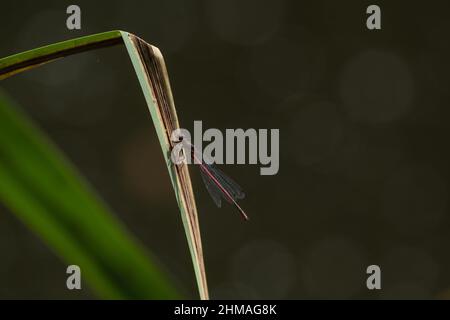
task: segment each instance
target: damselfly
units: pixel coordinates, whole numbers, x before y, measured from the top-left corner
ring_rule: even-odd
[[[238,205],[237,200],[245,198],[245,194],[240,186],[215,166],[211,160],[201,156],[195,146],[185,139],[182,143],[188,146],[195,164],[199,165],[201,176],[207,190],[216,205],[220,208],[222,203],[222,198],[236,207],[240,214],[245,220],[249,220],[249,218],[243,209]]]

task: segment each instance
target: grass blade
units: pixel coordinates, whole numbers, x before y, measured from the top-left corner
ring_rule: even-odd
[[[200,296],[201,299],[209,299],[208,292],[199,225],[197,212],[189,171],[187,165],[175,166],[171,163],[170,154],[173,146],[170,140],[170,135],[172,131],[179,128],[178,118],[175,108],[172,94],[165,64],[162,55],[158,49],[148,44],[140,38],[126,32],[122,32],[123,39],[134,67],[143,91],[157,133],[180,210],[181,215],[192,259]],[[159,76],[158,80],[153,78]],[[158,87],[154,86],[158,83]]]
[[[30,69],[66,56],[72,55],[78,53],[93,50],[104,47],[117,45],[123,43],[121,31],[110,31],[102,33],[86,36],[49,45],[20,53],[0,59],[0,80],[7,78],[13,75]]]

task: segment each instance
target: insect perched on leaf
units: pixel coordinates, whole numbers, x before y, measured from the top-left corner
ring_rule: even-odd
[[[248,221],[249,218],[243,209],[239,205],[236,201],[244,198],[245,194],[240,186],[224,173],[220,170],[207,158],[205,162],[205,157],[201,155],[194,145],[182,137],[179,137],[179,141],[185,145],[190,152],[195,164],[199,165],[201,176],[206,188],[207,189],[215,204],[220,208],[222,203],[222,198],[236,207],[243,219]]]

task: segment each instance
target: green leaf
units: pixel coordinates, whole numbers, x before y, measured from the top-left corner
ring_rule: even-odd
[[[86,36],[57,43],[16,54],[0,59],[0,80],[16,74],[66,56],[95,49],[116,45],[123,43],[121,31],[111,31],[102,33]]]
[[[177,294],[165,275],[157,267],[150,257],[127,232],[122,224],[114,217],[60,152],[49,141],[26,117],[4,93],[0,90],[0,199],[28,226],[34,231],[69,264],[80,265],[83,277],[100,296],[106,298],[177,298]]]

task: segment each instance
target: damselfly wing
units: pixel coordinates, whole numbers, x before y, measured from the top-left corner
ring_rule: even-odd
[[[222,203],[222,199],[224,199],[235,206],[241,215],[245,220],[249,220],[249,218],[243,209],[239,205],[236,201],[244,198],[245,194],[240,186],[234,181],[219,169],[208,159],[201,157],[195,146],[186,141],[182,141],[191,147],[191,154],[195,163],[199,165],[201,176],[207,190],[216,205],[220,208]]]

